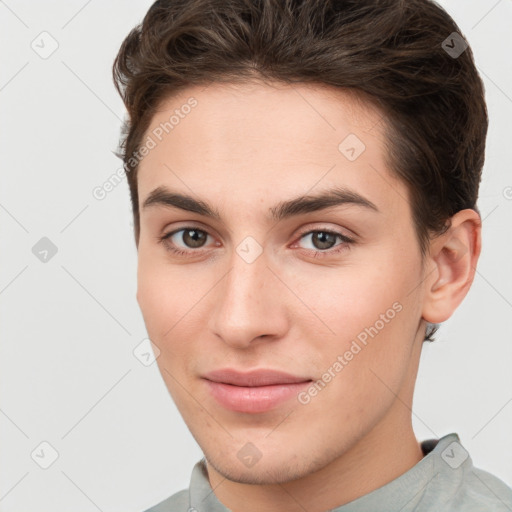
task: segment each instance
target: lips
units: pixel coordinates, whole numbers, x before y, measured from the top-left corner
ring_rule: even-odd
[[[240,413],[258,414],[273,410],[297,396],[313,380],[307,377],[297,376],[279,371],[264,369],[244,373],[229,369],[223,369],[204,374],[203,379],[209,391],[218,404],[226,409]]]

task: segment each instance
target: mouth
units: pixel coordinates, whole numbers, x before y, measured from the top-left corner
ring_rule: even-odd
[[[295,396],[312,382],[312,378],[293,375],[278,371],[265,369],[244,373],[229,369],[224,369],[208,373],[203,378],[211,394],[218,404],[229,410],[247,413],[261,413],[274,409]]]

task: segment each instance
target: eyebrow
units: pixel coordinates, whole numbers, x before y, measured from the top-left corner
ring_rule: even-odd
[[[378,212],[377,206],[372,202],[355,191],[342,187],[334,187],[312,195],[305,195],[281,202],[269,209],[269,219],[277,221],[303,214],[311,213],[342,205],[351,205],[360,206]],[[159,186],[148,195],[142,206],[143,210],[157,206],[172,207],[191,212],[220,221],[221,217],[220,212],[205,201],[196,199],[188,195],[172,191],[164,186]]]

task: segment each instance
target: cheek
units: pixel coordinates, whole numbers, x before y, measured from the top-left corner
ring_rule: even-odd
[[[152,261],[143,254],[139,254],[137,299],[142,313],[146,329],[149,337],[158,348],[160,352],[156,361],[165,384],[173,399],[182,411],[194,405],[188,403],[187,397],[179,383],[185,382],[190,377],[189,372],[193,366],[195,354],[198,352],[193,340],[198,339],[197,332],[191,332],[191,328],[199,329],[202,324],[194,315],[199,314],[199,310],[193,307],[201,293],[197,286],[190,286],[190,275],[186,280],[179,268]]]
[[[148,256],[143,251],[139,251],[137,275],[137,298],[148,332],[154,341],[162,341],[172,328],[186,312],[185,308],[189,301],[189,297],[193,294],[190,283],[186,283],[178,268],[163,264]]]
[[[294,316],[296,322],[304,324],[305,319],[311,319],[311,327],[315,329],[318,335],[340,340],[348,340],[355,337],[366,328],[378,323],[379,330],[383,330],[382,321],[385,321],[386,328],[397,315],[397,309],[407,300],[406,295],[410,290],[404,277],[398,277],[391,266],[383,265],[379,268],[372,266],[353,265],[337,269],[331,268],[307,277],[298,273],[287,276],[287,281],[308,309],[310,314],[303,308],[298,307]]]
[[[149,257],[142,250],[139,254],[137,276],[137,298],[149,337],[157,345],[161,352],[157,362],[162,364],[173,373],[187,371],[194,366],[194,356],[203,348],[196,346],[205,337],[205,319],[208,314],[206,297],[214,285],[216,274],[211,276],[205,272],[192,271],[184,266],[169,264],[161,258]]]
[[[309,404],[302,410],[313,423],[329,409],[334,421],[355,432],[362,431],[370,424],[378,420],[390,406],[400,389],[409,370],[416,325],[414,318],[418,305],[407,295],[410,289],[405,282],[394,281],[395,286],[376,279],[376,275],[367,272],[364,278],[354,280],[346,278],[337,283],[331,281],[330,295],[311,294],[311,300],[316,302],[319,316],[336,334],[330,332],[317,320],[306,335],[310,346],[310,354],[315,363],[317,381],[301,399],[300,404]]]
[[[355,367],[360,374],[353,373],[353,378],[374,380],[367,368],[373,368],[376,373],[381,372],[393,381],[399,379],[402,372],[406,371],[407,363],[420,318],[419,297],[411,292],[417,284],[420,270],[413,257],[401,261],[391,253],[386,257],[381,257],[379,266],[375,264],[375,258],[367,264],[363,261],[356,265],[331,269],[306,279],[289,276],[294,282],[299,295],[312,312],[296,311],[293,322],[301,327],[303,340],[307,340],[316,357],[316,368],[320,375],[339,361],[338,356],[342,356],[343,372],[352,375],[352,370],[347,372],[344,368]]]

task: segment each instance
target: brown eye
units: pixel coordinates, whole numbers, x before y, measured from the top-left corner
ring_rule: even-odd
[[[196,229],[185,229],[181,231],[183,231],[182,240],[188,248],[195,248],[202,247],[206,240],[208,235],[203,231]]]
[[[311,239],[313,244],[316,248],[321,250],[324,249],[329,249],[335,245],[338,236],[328,232],[318,231],[313,233]]]
[[[209,235],[203,230],[193,227],[187,227],[169,233],[158,239],[163,243],[166,249],[177,254],[183,255],[186,253],[193,253],[195,249],[201,249],[205,244]]]
[[[311,231],[305,234],[301,238],[301,240],[307,240],[309,237],[309,242],[314,247],[309,247],[309,249],[314,250],[324,251],[330,249],[336,245],[336,241],[339,239],[343,242],[349,242],[350,240],[342,234],[328,231],[317,230],[315,231]]]
[[[348,250],[355,242],[354,240],[341,233],[324,229],[305,231],[300,237],[298,244],[300,248],[300,253],[308,257],[314,257],[315,259],[332,257]],[[306,245],[304,245],[304,240],[306,240]]]

